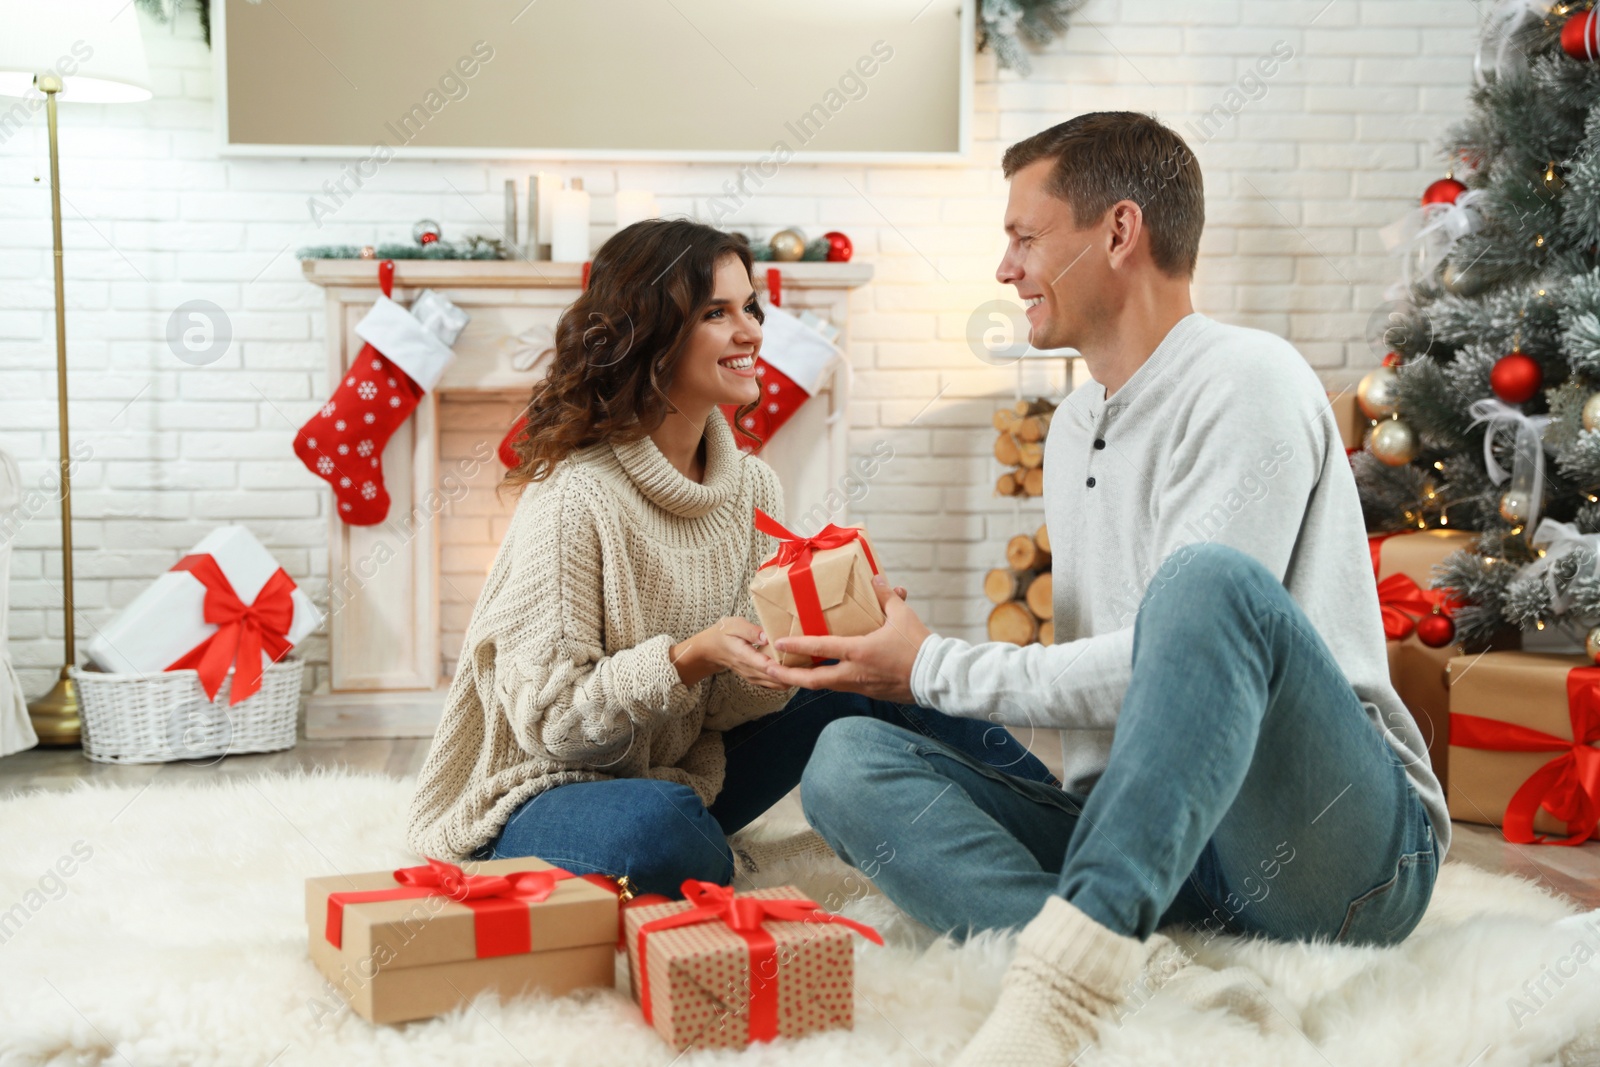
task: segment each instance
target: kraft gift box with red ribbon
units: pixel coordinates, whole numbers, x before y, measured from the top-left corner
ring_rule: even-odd
[[[230,668],[237,670],[229,704],[238,704],[259,690],[263,666],[279,660],[322,623],[320,612],[258,540],[243,526],[222,526],[210,533],[140,594],[87,644],[87,656],[99,669],[111,672],[149,674],[169,670],[196,669],[207,697],[214,700]]]
[[[470,862],[466,868],[432,859],[424,866],[381,872],[311,878],[305,883],[310,959],[357,1013],[375,1023],[392,1023],[440,1015],[492,988],[507,997],[535,989],[557,995],[585,986],[613,986],[619,902],[616,889],[597,876],[579,877],[532,857]]]
[[[1447,802],[1453,819],[1502,826],[1505,838],[1514,843],[1578,844],[1595,835],[1600,815],[1600,669],[1583,656],[1557,656],[1505,650],[1455,658],[1450,663],[1452,789]]]
[[[785,636],[861,636],[882,626],[885,616],[870,582],[879,569],[864,529],[828,524],[816,536],[805,538],[792,532],[757,508],[754,517],[756,529],[779,539],[778,552],[761,565],[749,588],[760,623],[768,639],[767,652],[786,666],[809,667],[813,662],[810,656],[775,651],[769,642]]]
[[[1438,649],[1423,644],[1415,634],[1416,620],[1446,601],[1445,591],[1430,589],[1433,568],[1453,552],[1470,547],[1476,541],[1472,535],[1455,531],[1429,530],[1370,537],[1369,542],[1388,647],[1391,682],[1427,740],[1432,766],[1443,787],[1448,788],[1449,758],[1449,689],[1445,674],[1446,665],[1459,652],[1455,643]]]
[[[683,883],[684,901],[647,905],[635,902],[622,912],[633,994],[646,1019],[675,1048],[738,1047],[779,1037],[797,1037],[822,1030],[854,1027],[854,934],[882,945],[882,939],[873,928],[824,911],[792,886],[738,893],[730,888],[693,880]]]

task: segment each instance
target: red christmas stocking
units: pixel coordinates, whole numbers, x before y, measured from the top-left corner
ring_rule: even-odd
[[[743,453],[756,453],[824,383],[838,351],[819,329],[775,305],[766,309],[762,341],[756,365],[756,377],[761,386],[761,396],[755,409],[736,419],[738,405],[723,405],[722,410],[735,431],[735,439]]]
[[[375,525],[386,517],[390,501],[383,479],[381,457],[387,441],[411,414],[426,391],[432,388],[454,355],[450,347],[468,319],[464,312],[428,289],[421,293],[409,312],[390,299],[395,263],[386,260],[379,266],[382,295],[355,329],[365,343],[335,393],[297,433],[292,447],[305,466],[332,486],[340,519],[351,525]]]

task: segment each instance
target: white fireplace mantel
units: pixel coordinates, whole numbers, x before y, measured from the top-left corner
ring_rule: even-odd
[[[465,309],[472,318],[455,345],[456,357],[438,384],[388,442],[381,461],[392,504],[387,521],[367,528],[345,525],[330,507],[329,678],[308,698],[308,737],[430,737],[436,728],[450,679],[441,676],[438,516],[440,476],[438,404],[440,396],[460,391],[524,396],[543,371],[529,357],[581,289],[581,263],[401,260],[396,263],[393,298],[405,304],[430,287]],[[790,515],[821,499],[843,478],[847,456],[848,373],[841,359],[830,382],[791,419],[761,454],[780,474]],[[362,344],[353,331],[378,291],[377,264],[371,260],[306,260],[302,265],[307,280],[325,288],[328,387],[336,388]],[[846,343],[849,292],[872,279],[872,267],[864,263],[756,263],[757,287],[765,288],[766,268],[779,269],[785,310],[811,309],[841,329],[840,348]]]

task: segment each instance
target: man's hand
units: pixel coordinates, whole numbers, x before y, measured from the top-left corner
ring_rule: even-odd
[[[852,692],[900,703],[914,703],[910,684],[912,668],[921,645],[932,632],[905,603],[905,589],[890,589],[882,575],[873,578],[873,587],[886,616],[884,624],[870,634],[857,637],[783,637],[773,643],[777,651],[809,655],[816,659],[837,659],[837,664],[808,668],[785,667],[773,660],[766,665],[767,674],[783,685]]]

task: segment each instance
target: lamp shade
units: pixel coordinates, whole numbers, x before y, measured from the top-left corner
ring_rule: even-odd
[[[0,33],[0,96],[20,97],[29,94],[37,74],[55,74],[63,81],[62,101],[70,102],[111,103],[148,100],[153,94],[135,5],[127,0],[4,0],[0,5],[5,27]]]

